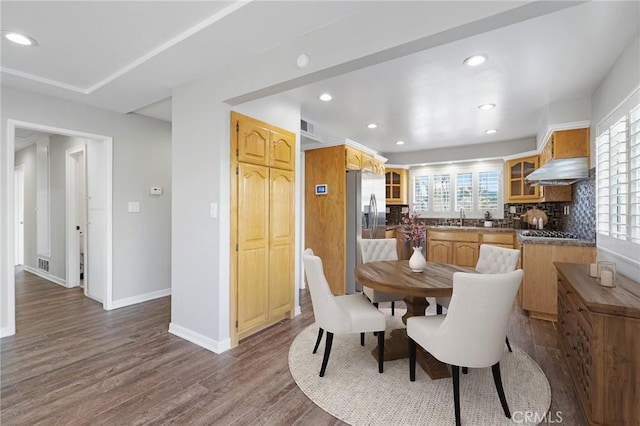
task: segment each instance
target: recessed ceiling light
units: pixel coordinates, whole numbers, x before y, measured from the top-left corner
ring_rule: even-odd
[[[331,95],[327,93],[324,93],[319,96],[319,99],[326,102],[332,100],[332,96]]]
[[[496,105],[494,104],[488,103],[490,104],[483,104],[478,106],[478,109],[483,110],[489,110],[495,108]]]
[[[309,65],[310,59],[310,58],[307,54],[303,53],[297,57],[296,62],[298,68],[305,68]]]
[[[377,128],[377,124],[373,123],[370,123],[366,126],[370,129],[374,129]]]
[[[497,129],[489,129],[484,131],[486,132],[484,133],[489,134],[495,134],[497,131]]]
[[[395,143],[398,145],[404,145],[404,141],[403,141],[400,140]]]
[[[485,55],[475,55],[470,57],[469,57],[464,60],[463,63],[468,66],[473,67],[477,66],[483,63],[487,60],[487,56]]]
[[[36,40],[28,36],[19,33],[3,31],[3,34],[6,39],[20,45],[25,46],[38,46]]]

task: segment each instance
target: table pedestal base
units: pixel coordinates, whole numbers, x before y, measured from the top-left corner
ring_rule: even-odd
[[[408,338],[406,329],[396,329],[391,332],[390,338],[385,340],[384,361],[388,361],[405,358],[409,358],[408,347]],[[416,360],[417,364],[433,379],[452,377],[446,365],[438,360],[418,345],[417,344]],[[404,301],[407,307],[406,314],[402,317],[403,323],[407,324],[407,319],[413,316],[424,316],[428,303],[424,297],[405,297]],[[377,348],[371,353],[377,361]]]
[[[390,361],[409,357],[408,346],[408,337],[405,329],[396,329],[391,332],[390,338],[385,340],[384,361]],[[417,364],[433,379],[438,379],[451,377],[448,369],[446,365],[438,360],[418,345],[417,344],[416,360]],[[378,360],[377,347],[372,352],[373,357]],[[407,372],[408,375],[408,367]]]

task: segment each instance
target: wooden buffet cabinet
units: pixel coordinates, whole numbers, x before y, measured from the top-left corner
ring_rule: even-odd
[[[598,285],[595,278],[588,276],[588,265],[555,262],[558,279],[557,301],[559,310],[558,321],[559,345],[568,367],[584,415],[589,425],[640,425],[640,284],[622,276],[618,276],[616,288],[605,288]]]

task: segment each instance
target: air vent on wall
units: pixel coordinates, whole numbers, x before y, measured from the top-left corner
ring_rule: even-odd
[[[49,272],[49,260],[40,258],[38,258],[38,269],[48,272]]]
[[[302,132],[304,132],[309,135],[313,136],[315,134],[314,130],[314,124],[307,121],[303,119],[300,120],[301,124],[300,127]]]

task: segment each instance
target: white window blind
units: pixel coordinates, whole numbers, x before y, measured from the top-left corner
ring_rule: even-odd
[[[630,165],[630,172],[629,176],[630,180],[630,228],[631,243],[640,244],[640,104],[632,109],[629,115],[630,119],[629,127]]]
[[[473,177],[472,173],[458,173],[456,176],[456,197],[455,210],[459,212],[461,208],[468,212],[473,209]]]
[[[598,234],[622,241],[628,241],[634,244],[640,244],[640,97],[637,90],[607,119],[599,125],[596,139],[597,151],[597,228]]]
[[[428,210],[429,202],[429,176],[417,176],[414,178],[413,193],[413,212],[423,212]]]
[[[437,174],[432,178],[434,179],[433,198],[433,212],[445,212],[450,210],[451,180],[451,176],[448,174]]]
[[[497,171],[480,171],[478,174],[478,209],[481,211],[496,211],[500,208],[499,197],[499,182],[500,176]]]

